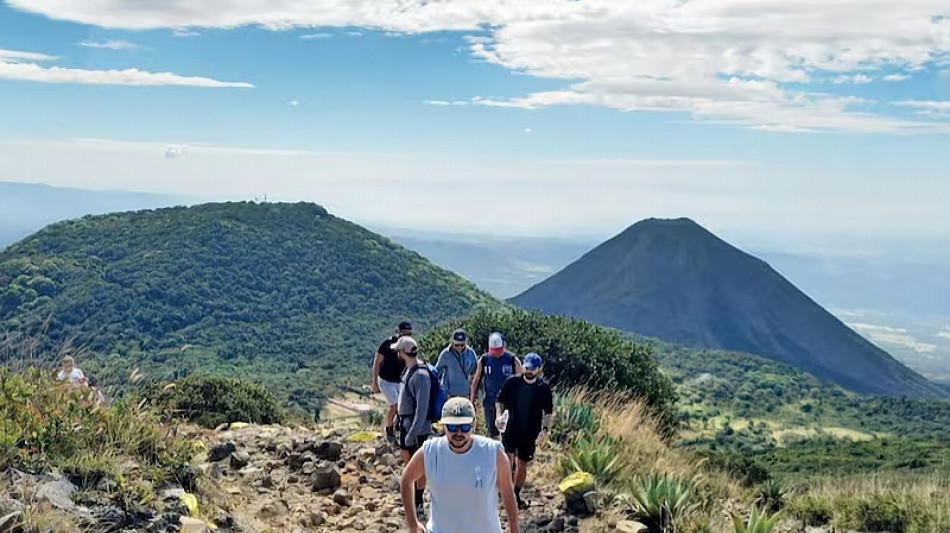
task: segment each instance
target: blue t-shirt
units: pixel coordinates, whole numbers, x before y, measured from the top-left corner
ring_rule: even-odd
[[[486,397],[486,401],[494,402],[509,377],[515,374],[515,356],[510,352],[506,350],[504,354],[497,357],[490,354],[484,354],[481,358],[483,369],[483,375]]]

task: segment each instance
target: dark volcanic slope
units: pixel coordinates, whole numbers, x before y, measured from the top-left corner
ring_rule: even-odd
[[[690,345],[743,351],[790,363],[821,378],[831,380],[857,392],[892,395],[945,395],[941,390],[841,323],[761,260],[740,251],[688,219],[663,220],[649,219],[638,223],[604,243],[558,273],[511,300],[521,307],[583,318],[599,324]]]

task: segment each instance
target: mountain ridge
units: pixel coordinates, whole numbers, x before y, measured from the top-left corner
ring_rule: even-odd
[[[687,217],[672,219],[645,218],[593,249],[557,273],[510,300],[521,307],[582,318],[600,324],[692,346],[748,352],[795,365],[804,370],[858,392],[891,395],[944,396],[946,391],[927,381],[860,336],[794,286],[767,263],[731,245]]]

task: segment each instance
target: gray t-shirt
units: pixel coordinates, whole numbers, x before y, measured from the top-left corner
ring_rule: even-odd
[[[418,437],[430,435],[432,430],[431,423],[427,418],[428,416],[430,392],[430,374],[424,363],[419,363],[420,369],[413,371],[412,367],[408,366],[402,378],[403,386],[400,393],[397,410],[399,416],[406,419],[402,426],[406,429],[407,443],[415,442]]]
[[[456,352],[447,346],[440,354],[436,363],[436,367],[440,374],[442,389],[446,391],[449,396],[457,396],[468,397],[470,393],[470,376],[474,373],[477,355],[472,348],[468,347],[460,353]]]

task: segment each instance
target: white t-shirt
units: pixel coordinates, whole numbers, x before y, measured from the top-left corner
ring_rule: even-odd
[[[71,385],[74,385],[80,382],[85,377],[82,371],[78,368],[74,367],[67,377],[63,370],[60,370],[57,376],[58,380],[63,380],[68,378]]]

